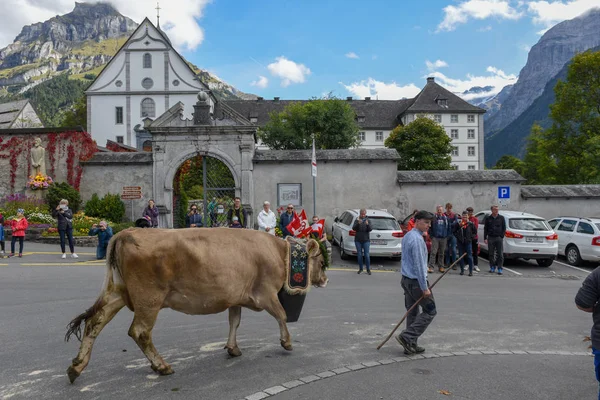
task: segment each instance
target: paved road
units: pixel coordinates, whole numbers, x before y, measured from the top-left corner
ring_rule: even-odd
[[[376,271],[372,276],[358,275],[351,269],[353,261],[339,263],[329,272],[330,286],[310,291],[299,322],[289,325],[295,350],[288,353],[279,347],[277,323],[267,314],[244,310],[238,338],[243,357],[230,359],[223,348],[228,329],[226,314],[206,316],[188,316],[168,310],[161,311],[153,336],[157,347],[177,372],[169,377],[157,377],[135,344],[126,334],[133,315],[125,309],[105,328],[96,343],[90,365],[74,385],[70,385],[64,372],[79,348],[77,342],[63,343],[66,323],[92,304],[103,281],[104,267],[93,259],[93,249],[81,249],[79,260],[61,260],[57,254],[38,254],[56,251],[52,247],[30,244],[23,257],[0,260],[4,264],[0,269],[0,358],[5,366],[0,372],[0,398],[161,399],[167,397],[219,399],[257,399],[284,389],[274,399],[424,399],[451,398],[474,399],[593,399],[597,389],[587,343],[581,341],[590,332],[591,316],[575,309],[573,297],[587,273],[557,264],[544,268],[522,265],[508,267],[524,274],[507,273],[503,276],[481,273],[471,278],[451,272],[434,291],[440,312],[420,343],[427,348],[426,356],[435,358],[406,359],[393,339],[379,351],[375,349],[403,313],[398,272]],[[447,389],[449,397],[439,393]]]

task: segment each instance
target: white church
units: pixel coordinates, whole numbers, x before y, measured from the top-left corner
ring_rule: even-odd
[[[216,99],[208,87],[198,79],[192,69],[173,47],[165,33],[146,18],[139,26],[87,90],[88,131],[100,146],[104,146],[108,140],[146,151],[152,151],[151,136],[144,128],[146,119],[155,120],[180,101],[183,105],[183,118],[192,119],[193,106],[200,91],[208,92],[211,114],[215,109]],[[452,141],[452,164],[456,170],[484,170],[484,109],[474,106],[436,83],[434,78],[430,77],[421,91],[415,98],[394,100],[372,100],[369,96],[362,99],[347,98],[348,103],[354,108],[362,148],[383,148],[385,140],[397,125],[409,123],[419,116],[428,116],[443,126]],[[223,103],[251,123],[261,127],[268,122],[270,113],[283,111],[286,105],[297,101],[304,102],[309,100],[281,100],[277,97],[269,101],[259,96],[256,100],[228,100]],[[258,143],[259,148],[265,147]]]

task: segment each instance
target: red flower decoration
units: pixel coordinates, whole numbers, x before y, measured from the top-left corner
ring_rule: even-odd
[[[293,280],[296,282],[300,283],[304,281],[304,275],[300,273],[295,273],[293,276]]]

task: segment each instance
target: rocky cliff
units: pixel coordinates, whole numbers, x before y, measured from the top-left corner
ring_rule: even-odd
[[[529,53],[527,63],[520,73],[518,81],[511,89],[510,93],[502,103],[500,109],[491,117],[487,121],[485,127],[486,136],[499,131],[508,125],[523,113],[543,91],[546,85],[564,66],[575,54],[600,45],[600,7],[574,19],[562,22],[547,31]]]

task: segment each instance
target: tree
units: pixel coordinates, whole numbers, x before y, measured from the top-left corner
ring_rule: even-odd
[[[512,169],[524,177],[526,167],[524,161],[514,156],[510,155],[504,155],[498,160],[496,164],[492,169]]]
[[[285,107],[284,111],[277,113],[271,113],[269,122],[258,131],[258,136],[266,146],[275,150],[308,149],[312,148],[312,135],[315,134],[316,146],[320,149],[343,149],[357,147],[359,143],[358,134],[359,128],[356,122],[356,116],[352,107],[345,101],[332,97],[327,97],[320,99],[313,99],[305,103],[296,102]]]
[[[64,114],[64,118],[60,124],[61,127],[75,127],[80,126],[85,129],[87,126],[87,101],[85,95],[78,99],[71,109],[67,110]]]
[[[452,152],[451,140],[442,126],[428,117],[420,117],[405,126],[400,125],[394,129],[384,143],[386,147],[393,148],[397,150],[400,156],[398,167],[399,170],[443,170],[452,169],[451,162],[451,150]]]
[[[568,68],[566,81],[559,81],[555,87],[556,101],[551,107],[552,126],[544,131],[537,127],[533,126],[525,161],[534,181],[538,183],[552,184],[583,184],[600,183],[600,78],[600,52],[587,51],[574,56]]]

